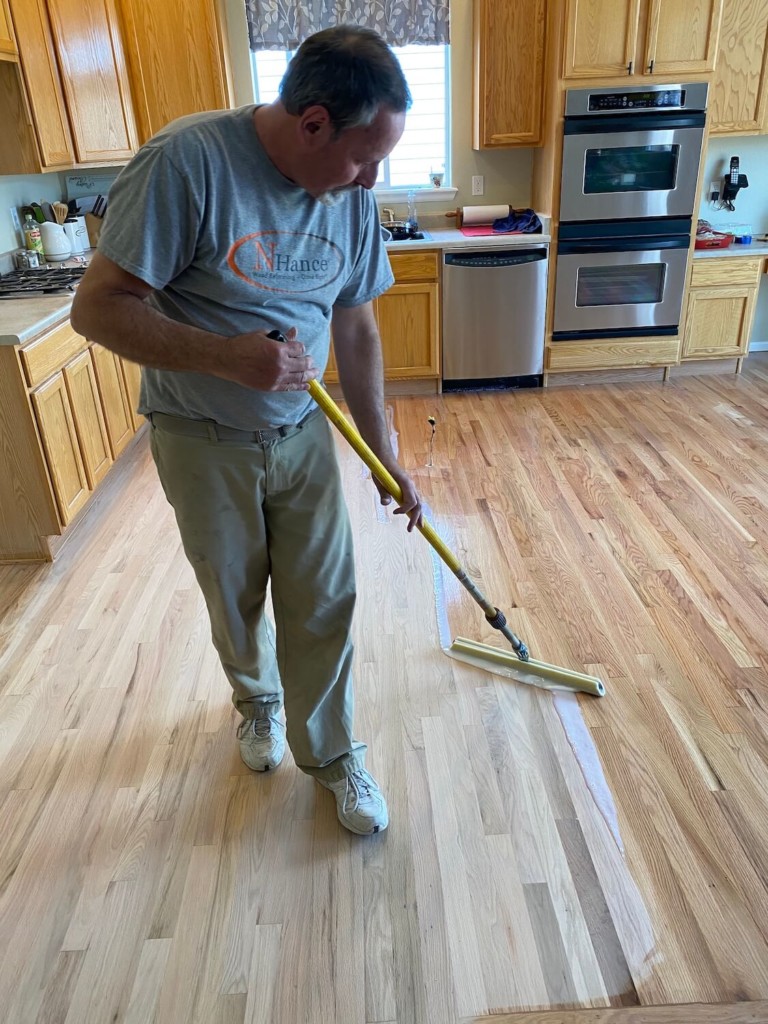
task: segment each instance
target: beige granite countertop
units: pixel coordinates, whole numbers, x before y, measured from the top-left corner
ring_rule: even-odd
[[[17,345],[24,344],[67,319],[72,303],[72,295],[55,295],[40,298],[0,300],[0,345]],[[388,242],[385,247],[391,252],[403,252],[429,249],[452,250],[465,248],[480,249],[522,247],[551,242],[550,234],[517,234],[468,237],[455,227],[450,227],[446,218],[427,218],[423,226],[428,236],[424,240],[414,241]],[[542,218],[544,230],[548,230],[548,222]]]
[[[734,244],[724,249],[704,249],[694,250],[694,259],[707,259],[729,257],[768,257],[768,242],[754,242],[748,245]]]

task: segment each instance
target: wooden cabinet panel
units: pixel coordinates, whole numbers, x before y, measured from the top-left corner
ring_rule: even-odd
[[[435,251],[419,251],[407,253],[398,252],[389,254],[390,265],[397,284],[419,281],[434,281],[438,280],[439,264],[439,253]]]
[[[678,362],[680,343],[679,338],[665,338],[650,337],[639,339],[628,339],[604,341],[553,342],[546,350],[546,369],[551,372],[558,372],[673,365]]]
[[[567,0],[565,56],[563,74],[566,78],[612,77],[632,72],[636,56],[639,17],[641,0]]]
[[[69,400],[62,372],[31,394],[62,523],[66,525],[85,503],[90,494]]]
[[[88,484],[93,491],[107,472],[112,462],[107,431],[97,385],[90,351],[86,350],[65,367],[63,373]]]
[[[754,134],[768,130],[768,0],[724,0],[721,32],[714,74],[709,95],[711,114],[710,134]]]
[[[542,144],[542,105],[545,92],[544,61],[546,11],[545,0],[474,0],[474,149],[495,148],[515,145],[534,146]]]
[[[736,286],[738,287],[692,289],[689,294],[682,357],[688,359],[743,356],[748,350],[758,291],[757,286]]]
[[[9,9],[7,4],[7,0],[0,0],[0,59],[18,59],[18,52]]]
[[[39,151],[40,171],[70,166],[75,162],[74,147],[58,70],[55,50],[45,0],[9,0],[22,56],[22,67],[26,89],[26,95],[31,111]]]
[[[419,284],[398,284],[376,300],[376,312],[384,359],[385,375],[387,379],[407,377],[434,377],[439,375],[439,355],[438,286],[435,282]]]
[[[110,351],[94,344],[91,351],[96,371],[96,377],[113,458],[117,458],[134,434],[133,424],[119,357]]]
[[[722,0],[649,0],[648,32],[643,70],[649,74],[668,76],[676,74],[705,74],[714,70],[719,36],[722,6]]]
[[[145,418],[136,411],[139,403],[141,384],[141,367],[137,364],[129,361],[125,359],[121,359],[121,365],[129,406],[134,431],[139,429]]]
[[[62,77],[78,163],[128,160],[137,149],[137,137],[130,99],[130,90],[114,0],[47,0],[57,53],[62,71]],[[174,54],[168,53],[169,64],[173,62]]]
[[[172,120],[190,113],[230,107],[231,100],[221,32],[215,0],[166,0],[162,3],[149,3],[145,0],[119,0],[140,141],[144,142]]]
[[[758,285],[763,271],[765,261],[761,258],[734,257],[694,258],[691,276],[691,288],[745,285]]]
[[[87,340],[75,332],[68,321],[20,350],[20,356],[28,383],[32,388],[41,383],[88,346]]]

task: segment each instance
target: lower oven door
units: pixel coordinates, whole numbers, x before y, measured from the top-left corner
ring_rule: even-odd
[[[561,242],[557,257],[553,341],[605,336],[622,337],[677,334],[684,292],[689,245],[688,238],[675,239],[601,242]]]

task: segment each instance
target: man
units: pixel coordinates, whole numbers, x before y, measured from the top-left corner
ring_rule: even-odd
[[[214,641],[243,721],[238,730],[242,758],[255,772],[276,768],[284,754],[285,730],[296,764],[335,794],[341,824],[359,835],[380,832],[388,825],[387,802],[365,766],[365,745],[353,738],[350,630],[355,597],[352,542],[329,425],[305,391],[327,364],[331,322],[341,385],[358,429],[402,487],[403,502],[396,512],[409,516],[409,530],[421,521],[420,497],[392,453],[384,415],[381,352],[371,302],[394,282],[383,245],[372,190],[381,163],[401,137],[410,95],[396,57],[375,32],[343,25],[311,36],[292,60],[275,104],[181,118],[148,142],[116,180],[97,252],[78,289],[72,309],[73,329],[143,366],[140,409],[151,421],[151,447],[162,485],[176,516],[184,548],[206,599]],[[277,637],[263,611],[270,578]],[[266,337],[273,329],[283,332],[285,343]]]

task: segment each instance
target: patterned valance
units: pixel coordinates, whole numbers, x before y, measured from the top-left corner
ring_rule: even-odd
[[[251,50],[292,50],[297,48],[307,37],[320,30],[340,24],[354,24],[374,29],[392,46],[402,46],[410,44],[447,44],[449,40],[449,0],[245,0]]]

